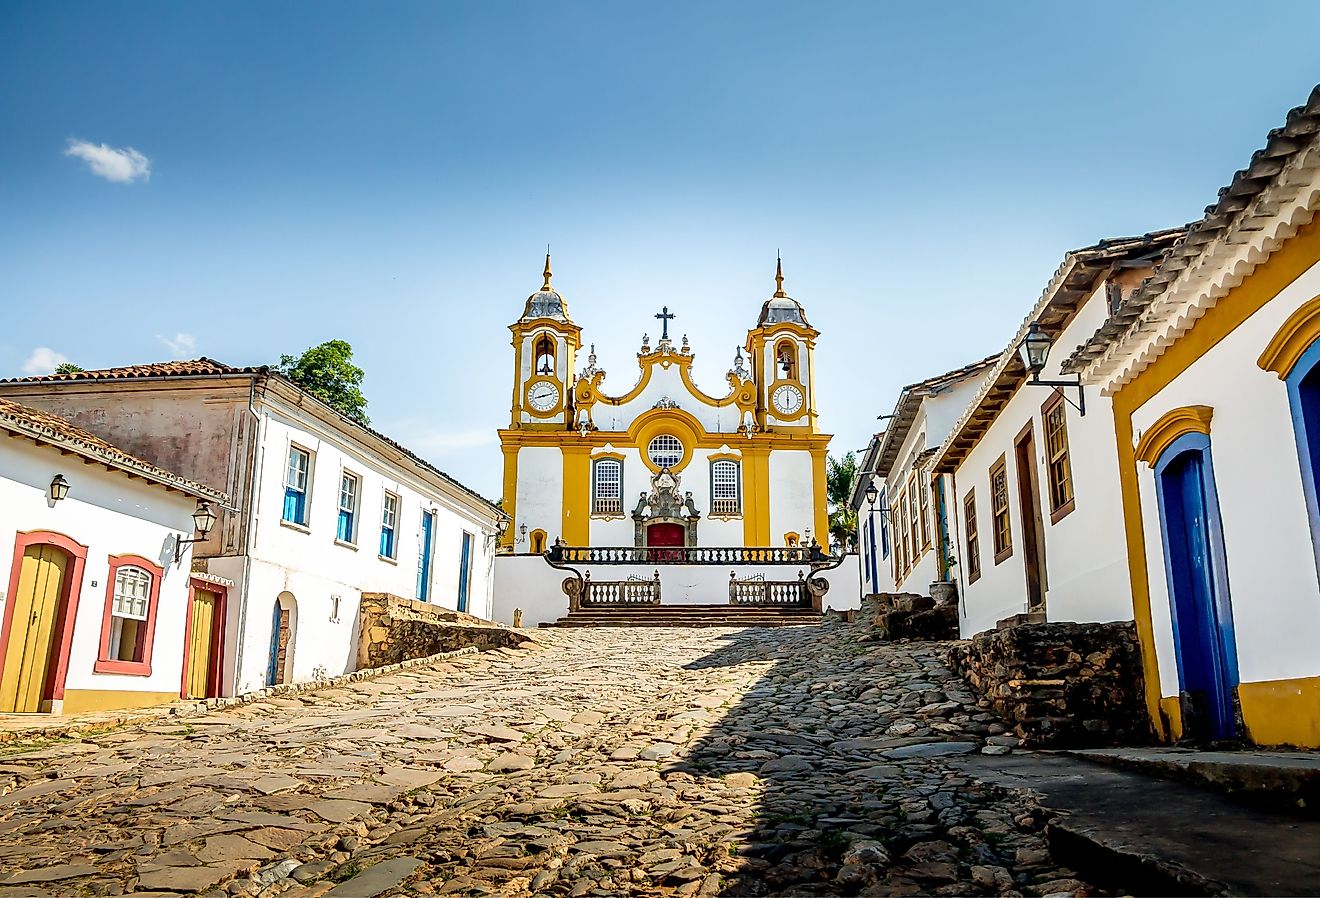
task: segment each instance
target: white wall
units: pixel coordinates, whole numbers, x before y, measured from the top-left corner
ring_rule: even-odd
[[[957,517],[958,567],[962,636],[968,636],[991,628],[1001,619],[1027,611],[1025,552],[1014,441],[1028,422],[1032,424],[1037,484],[1046,552],[1046,614],[1049,621],[1102,622],[1132,619],[1132,612],[1111,402],[1092,387],[1087,388],[1085,417],[1065,401],[1066,423],[1076,509],[1052,525],[1047,475],[1045,435],[1041,407],[1052,395],[1050,389],[1021,385],[955,472],[957,496],[950,504]],[[1041,376],[1043,380],[1063,379],[1057,367],[1068,355],[1065,349],[1080,344],[1098,329],[1107,316],[1107,299],[1102,285],[1094,291],[1055,342],[1056,348]],[[1002,454],[1006,458],[1013,555],[995,565],[989,469]],[[975,488],[981,574],[977,582],[969,583],[963,499]],[[1077,401],[1077,390],[1066,390],[1066,400]]]
[[[513,526],[514,533],[521,533],[521,527],[525,525],[529,534],[539,528],[547,533],[547,547],[561,536],[563,521],[563,454],[557,447],[521,447],[518,453],[517,482]]]
[[[8,590],[14,558],[16,533],[37,530],[55,531],[87,547],[86,562],[80,586],[65,689],[178,693],[182,684],[183,636],[188,603],[190,552],[185,553],[182,563],[174,564],[174,539],[182,534],[192,536],[196,499],[66,456],[53,449],[8,436],[0,440],[0,539],[0,589]],[[150,676],[94,673],[106,605],[109,556],[139,554],[165,568],[157,605]],[[52,504],[48,498],[49,485],[55,474],[63,474],[72,486],[66,499]],[[0,592],[0,613],[9,597]]]
[[[243,641],[236,688],[241,693],[264,685],[275,601],[285,591],[296,599],[299,623],[293,637],[292,681],[311,680],[316,674],[337,675],[354,669],[357,637],[354,627],[361,592],[381,592],[416,599],[423,510],[435,512],[429,601],[450,609],[457,609],[462,533],[472,534],[467,613],[488,618],[493,612],[493,511],[461,500],[311,421],[281,408],[263,408],[262,444],[252,514],[255,520],[242,622],[234,621],[241,628]],[[291,443],[314,452],[306,528],[293,527],[282,520],[288,452]],[[340,478],[345,469],[360,478],[355,545],[346,545],[336,540]],[[379,555],[382,508],[386,489],[399,496],[395,560]],[[335,595],[340,599],[338,622],[330,620]]]
[[[1252,682],[1320,676],[1320,590],[1286,389],[1275,373],[1262,371],[1255,362],[1287,317],[1320,292],[1320,268],[1312,267],[1137,410],[1133,417],[1134,440],[1168,410],[1189,405],[1210,405],[1214,410],[1211,425],[1211,456],[1221,515],[1241,682]],[[1137,463],[1152,615],[1162,696],[1176,696],[1178,679],[1153,471],[1147,464]]]
[[[812,530],[812,537],[823,545],[828,545],[828,534],[816,533],[815,518],[813,465],[810,452],[801,450],[772,450],[768,456],[770,516],[769,520],[771,545],[784,546],[784,533],[795,532],[804,540],[808,529]]]
[[[496,558],[495,621],[511,624],[515,607],[523,610],[522,626],[529,627],[557,620],[568,613],[568,601],[562,590],[562,583],[571,573],[553,568],[540,556],[508,555]],[[578,570],[590,571],[595,580],[626,580],[631,574],[650,580],[658,568],[661,575],[662,605],[702,604],[711,605],[729,604],[730,567],[714,565],[583,565]],[[824,603],[838,610],[860,607],[860,598],[857,587],[856,555],[849,555],[841,567],[822,574],[831,584]],[[761,574],[770,580],[796,580],[799,571],[808,572],[807,566],[765,566],[747,565],[736,568],[739,579]]]

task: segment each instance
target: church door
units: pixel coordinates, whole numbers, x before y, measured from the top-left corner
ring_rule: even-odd
[[[685,544],[685,528],[681,524],[669,522],[651,523],[646,529],[646,544],[652,551],[648,553],[649,560],[654,562],[673,561],[680,561],[684,558],[682,551],[663,551],[667,549],[681,549]]]

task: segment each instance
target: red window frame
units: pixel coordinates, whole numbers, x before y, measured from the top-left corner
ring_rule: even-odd
[[[165,569],[140,555],[124,555],[110,556],[106,587],[106,595],[98,656],[93,668],[94,672],[138,676],[150,676],[152,671],[152,655],[160,589]],[[113,619],[113,609],[115,585],[119,567],[136,566],[147,570],[152,576],[144,634],[141,661],[125,661],[109,658],[109,652]]]

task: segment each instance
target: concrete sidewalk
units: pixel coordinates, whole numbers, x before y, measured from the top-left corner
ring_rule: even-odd
[[[1246,804],[1215,791],[1053,753],[1020,753],[1003,757],[969,756],[955,762],[966,774],[988,783],[1038,793],[1042,805],[1063,815],[1049,826],[1050,846],[1058,862],[1072,866],[1093,880],[1111,883],[1140,895],[1320,895],[1320,821]]]

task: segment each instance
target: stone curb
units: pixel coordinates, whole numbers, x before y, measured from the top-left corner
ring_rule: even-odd
[[[323,679],[270,686],[240,695],[199,700],[181,700],[170,704],[130,710],[92,720],[57,722],[45,727],[17,730],[0,730],[0,745],[13,742],[56,739],[103,732],[136,724],[145,725],[243,705],[278,696],[302,694],[349,684],[404,670],[441,662],[454,657],[479,653],[475,646],[466,646],[459,649],[374,668],[369,668]]]

